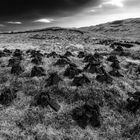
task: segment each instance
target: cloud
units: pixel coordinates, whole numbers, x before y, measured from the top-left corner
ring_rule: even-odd
[[[128,0],[124,1],[125,5],[129,7],[140,7],[140,0]]]
[[[95,6],[99,4],[101,0],[35,0],[2,0],[0,4],[0,20],[8,19],[13,20],[13,19],[15,20],[20,19],[21,21],[24,20],[28,20],[33,19],[42,18],[46,16],[51,18],[52,17],[58,17],[69,16],[77,13],[78,12],[79,12],[85,8],[89,7],[90,6]]]
[[[113,10],[117,9],[122,8],[126,5],[125,4],[124,2],[127,0],[102,0],[102,1],[98,6],[94,7],[87,12],[92,13],[96,13],[100,11],[102,11],[106,12],[110,10],[110,9]]]
[[[101,4],[102,6],[109,5],[122,8],[123,6],[124,8],[124,3],[123,5],[124,0],[107,0]]]
[[[53,22],[54,20],[55,19],[50,19],[42,18],[44,19],[40,19],[33,21],[36,22],[49,23]]]
[[[93,9],[88,12],[97,12],[95,11],[97,10]]]
[[[6,23],[10,24],[14,24],[19,25],[23,23],[21,22],[10,21]]]
[[[123,8],[124,6],[124,1],[126,0],[102,0],[101,4],[94,8],[99,9],[101,9],[105,7],[111,7],[112,9],[112,7],[116,8],[114,7],[119,8]]]
[[[0,24],[0,27],[4,27],[5,25],[4,24]]]

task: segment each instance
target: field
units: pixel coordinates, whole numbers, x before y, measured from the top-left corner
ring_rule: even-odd
[[[116,21],[92,27],[88,27],[76,29],[51,28],[33,31],[21,32],[1,33],[0,36],[0,140],[140,140],[140,35],[140,19],[128,19],[130,20]]]

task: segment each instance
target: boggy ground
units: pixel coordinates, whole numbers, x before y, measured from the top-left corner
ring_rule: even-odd
[[[51,29],[43,31],[36,32],[9,34],[0,34],[0,44],[1,48],[0,55],[0,139],[13,140],[51,140],[55,139],[66,140],[91,140],[95,139],[104,140],[124,140],[131,139],[138,140],[140,137],[140,110],[139,112],[140,104],[140,48],[139,41],[125,40],[121,39],[109,39],[96,34],[94,36],[87,32],[83,31],[63,29]]]

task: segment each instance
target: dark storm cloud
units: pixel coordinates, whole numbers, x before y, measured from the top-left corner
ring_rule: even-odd
[[[0,3],[0,20],[11,19],[19,19],[24,20],[26,19],[37,18],[41,16],[50,16],[48,17],[54,16],[58,17],[56,16],[70,15],[75,13],[82,9],[87,7],[91,5],[93,6],[98,4],[101,1],[99,0],[2,0]]]

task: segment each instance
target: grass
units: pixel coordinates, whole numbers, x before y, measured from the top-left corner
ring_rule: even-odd
[[[17,38],[24,41],[25,45],[32,41],[34,46],[30,46],[31,44],[23,50],[23,60],[20,62],[25,71],[18,76],[10,74],[11,68],[6,65],[10,57],[6,58],[0,58],[0,64],[1,68],[0,75],[0,91],[8,87],[13,93],[7,95],[10,100],[9,106],[0,105],[0,139],[21,140],[92,140],[123,140],[132,139],[136,140],[140,138],[139,133],[140,113],[139,109],[135,115],[129,112],[125,109],[127,97],[129,97],[128,92],[134,92],[140,89],[139,87],[140,83],[138,75],[135,74],[135,69],[138,65],[135,60],[139,61],[139,51],[126,49],[126,53],[122,56],[118,56],[118,58],[121,63],[121,73],[125,76],[121,78],[112,77],[113,81],[112,84],[99,83],[95,79],[96,75],[85,72],[82,72],[91,80],[90,84],[86,84],[80,87],[75,87],[70,83],[73,81],[63,76],[66,67],[52,66],[59,58],[51,58],[43,57],[43,63],[39,65],[45,69],[46,76],[40,77],[30,77],[31,68],[35,65],[31,63],[30,55],[24,54],[28,48],[41,47],[43,53],[47,52],[48,54],[53,49],[60,53],[64,53],[67,47],[74,55],[69,59],[80,68],[82,68],[86,65],[81,61],[83,60],[76,57],[79,50],[86,51],[89,53],[94,53],[94,51],[98,51],[103,57],[103,62],[106,67],[106,70],[110,70],[110,63],[105,60],[110,55],[112,50],[108,46],[92,44],[84,44],[83,42],[79,45],[80,41],[78,39],[75,44],[66,38],[72,38],[70,34],[65,38],[66,35],[62,32],[64,40],[55,39],[51,38],[51,41],[47,40],[43,44],[41,39],[33,40],[28,39],[28,33]],[[72,118],[71,113],[74,108],[84,105],[90,98],[100,107],[101,121],[101,128],[95,128],[88,126],[82,130]],[[51,98],[57,102],[61,107],[57,113],[49,106],[44,108],[34,105],[34,98],[43,91],[49,92]],[[63,80],[57,85],[46,87],[46,80],[51,72],[57,72],[58,74]],[[6,38],[12,38],[17,43],[18,41],[15,37],[19,35],[14,35]],[[51,37],[53,33],[48,33],[48,36]],[[29,33],[33,36],[38,33]],[[17,96],[13,99],[13,94]],[[127,60],[131,60],[131,63]],[[59,34],[58,31],[56,36]],[[75,35],[75,39],[77,39]]]

